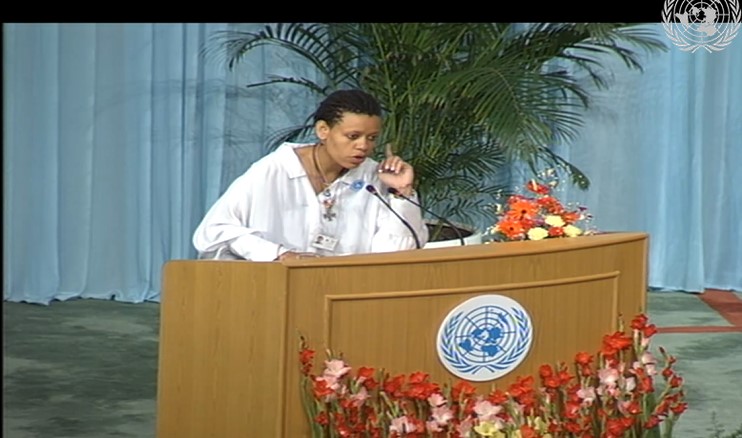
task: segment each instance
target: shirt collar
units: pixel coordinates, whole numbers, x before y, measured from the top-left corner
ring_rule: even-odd
[[[284,161],[289,178],[293,179],[307,175],[299,157],[294,150],[296,148],[309,145],[297,143],[287,143],[282,144],[279,149],[281,153],[281,157]]]

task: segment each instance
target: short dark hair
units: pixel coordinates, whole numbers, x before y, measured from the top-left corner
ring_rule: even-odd
[[[340,121],[344,113],[348,112],[358,114],[381,117],[382,113],[382,109],[380,103],[373,96],[366,92],[358,89],[348,89],[346,90],[338,90],[328,95],[320,104],[314,114],[314,121],[315,125],[319,120],[324,121],[331,127]]]

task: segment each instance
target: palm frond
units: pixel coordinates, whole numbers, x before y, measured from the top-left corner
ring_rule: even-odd
[[[511,161],[523,161],[534,170],[540,165],[559,166],[568,171],[577,187],[588,188],[589,181],[585,173],[549,149],[550,144],[574,141],[582,127],[585,108],[592,105],[590,84],[600,87],[610,86],[611,72],[607,68],[607,59],[619,59],[631,69],[641,69],[643,55],[667,48],[648,26],[620,23],[305,23],[270,24],[256,32],[223,33],[219,44],[231,69],[250,51],[266,45],[273,45],[296,55],[313,67],[319,78],[272,76],[248,86],[252,87],[279,84],[302,87],[322,96],[339,87],[362,88],[377,97],[386,113],[382,142],[393,142],[397,152],[414,166],[421,200],[431,209],[448,217],[472,218],[480,213],[489,214],[486,205],[506,188],[497,178]],[[274,143],[311,134],[311,122],[281,131],[272,138]]]
[[[267,81],[256,82],[246,85],[246,88],[252,88],[282,83],[296,85],[306,88],[315,93],[322,95],[327,94],[331,88],[318,84],[315,82],[305,78],[288,77],[276,75],[269,75]]]
[[[308,123],[306,124],[293,126],[277,130],[269,135],[267,141],[269,150],[274,150],[284,142],[293,142],[302,140],[310,135],[314,124]]]

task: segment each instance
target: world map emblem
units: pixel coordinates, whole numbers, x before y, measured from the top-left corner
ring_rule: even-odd
[[[533,334],[533,329],[530,317],[524,308],[516,301],[508,297],[499,295],[480,295],[461,303],[444,318],[437,335],[437,350],[440,361],[453,374],[463,379],[471,381],[489,381],[502,377],[516,368],[525,358],[530,350]]]
[[[739,0],[665,0],[662,15],[663,26],[669,39],[682,50],[692,52],[702,48],[710,52],[721,50],[730,44],[737,35],[740,28],[742,16]]]

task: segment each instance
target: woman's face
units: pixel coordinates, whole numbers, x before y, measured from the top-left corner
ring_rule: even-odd
[[[381,130],[382,122],[380,117],[345,112],[340,121],[331,127],[325,121],[319,121],[315,128],[317,136],[325,145],[327,151],[334,161],[344,168],[349,169],[357,167],[372,153]]]

